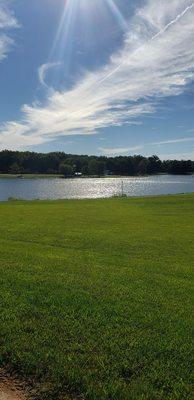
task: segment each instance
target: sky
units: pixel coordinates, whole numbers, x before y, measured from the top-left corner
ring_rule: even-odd
[[[62,151],[75,154],[91,154],[111,156],[141,154],[147,156],[156,154],[163,159],[194,159],[194,0],[10,0],[0,0],[0,149],[23,150],[46,152],[53,151]]]

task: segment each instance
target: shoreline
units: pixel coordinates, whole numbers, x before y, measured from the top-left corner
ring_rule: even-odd
[[[119,178],[117,179],[138,178],[143,178],[155,176],[184,176],[194,176],[194,174],[178,174],[158,173],[160,174],[132,175],[104,175],[100,176],[94,175],[84,175],[79,177],[75,176],[69,177],[63,177],[62,175],[58,174],[20,174],[22,175],[14,174],[0,174],[0,180],[3,179],[35,179],[33,180],[40,179],[59,179],[72,180],[77,179],[81,180],[88,179],[108,179],[112,178],[114,179]]]
[[[37,199],[39,198],[33,199],[17,198],[11,197],[7,199],[3,200],[0,200],[0,205],[4,204],[5,203],[54,203],[69,202],[92,202],[97,201],[126,200],[132,200],[155,199],[175,197],[184,197],[182,196],[189,197],[193,197],[194,196],[194,192],[184,192],[180,193],[155,194],[141,195],[137,196],[117,195],[109,197],[84,198],[61,198],[51,199],[47,198]]]

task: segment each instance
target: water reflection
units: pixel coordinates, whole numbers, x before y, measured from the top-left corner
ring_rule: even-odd
[[[6,200],[11,197],[21,199],[75,199],[112,197],[110,196],[121,195],[122,189],[122,180],[123,182],[123,191],[128,196],[140,196],[165,194],[188,193],[194,192],[194,176],[184,176],[158,175],[160,176],[142,177],[112,178],[107,178],[91,179],[91,178],[67,180],[63,179],[22,179],[0,179],[0,200]]]

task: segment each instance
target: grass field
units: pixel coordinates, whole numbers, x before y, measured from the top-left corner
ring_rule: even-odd
[[[0,204],[0,366],[8,366],[25,378],[32,378],[40,399],[138,400],[193,399],[192,386],[192,301],[193,296],[192,271],[194,264],[194,195],[132,199],[88,200],[79,201],[31,202],[14,201]]]

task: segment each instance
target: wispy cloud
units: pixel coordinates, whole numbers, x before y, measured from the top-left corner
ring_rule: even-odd
[[[194,128],[190,129],[188,129],[187,132],[194,132]]]
[[[186,137],[182,138],[177,138],[164,141],[154,142],[156,143],[150,143],[150,145],[159,146],[163,145],[174,144],[183,143],[190,142],[194,141],[194,137]]]
[[[194,142],[194,137],[186,137],[182,138],[176,138],[163,141],[154,142],[150,142],[142,145],[138,145],[133,147],[127,147],[109,148],[99,147],[98,150],[102,153],[100,154],[109,155],[120,155],[126,153],[132,153],[143,150],[144,149],[150,148],[153,146],[159,146],[172,145],[176,144],[185,143]]]
[[[46,87],[48,87],[47,83],[46,82],[46,76],[49,70],[50,70],[56,67],[61,65],[61,63],[59,62],[48,62],[50,63],[46,63],[40,66],[38,70],[38,75],[40,84]]]
[[[143,147],[141,146],[137,146],[133,147],[128,147],[120,148],[122,147],[114,148],[105,148],[99,147],[98,150],[99,150],[101,154],[109,156],[116,155],[120,155],[122,154],[134,152],[142,150]]]
[[[44,104],[23,105],[21,121],[17,122],[6,122],[0,129],[0,147],[8,147],[12,142],[19,147],[47,142],[65,135],[86,134],[93,134],[101,128],[134,123],[141,115],[154,113],[161,98],[182,93],[188,83],[194,79],[194,54],[193,50],[194,34],[194,3],[190,0],[160,0],[159,4],[154,0],[148,0],[144,7],[138,9],[129,24],[130,28],[128,28],[122,48],[117,53],[113,54],[108,64],[93,73],[86,72],[82,80],[76,83],[71,90],[60,92],[56,91],[49,95]]]
[[[16,19],[7,6],[5,0],[0,0],[0,62],[5,58],[8,52],[13,45],[14,41],[9,32],[10,30],[15,29],[19,27],[19,25]]]
[[[194,152],[182,152],[180,153],[163,154],[159,154],[159,158],[162,160],[194,160]]]

